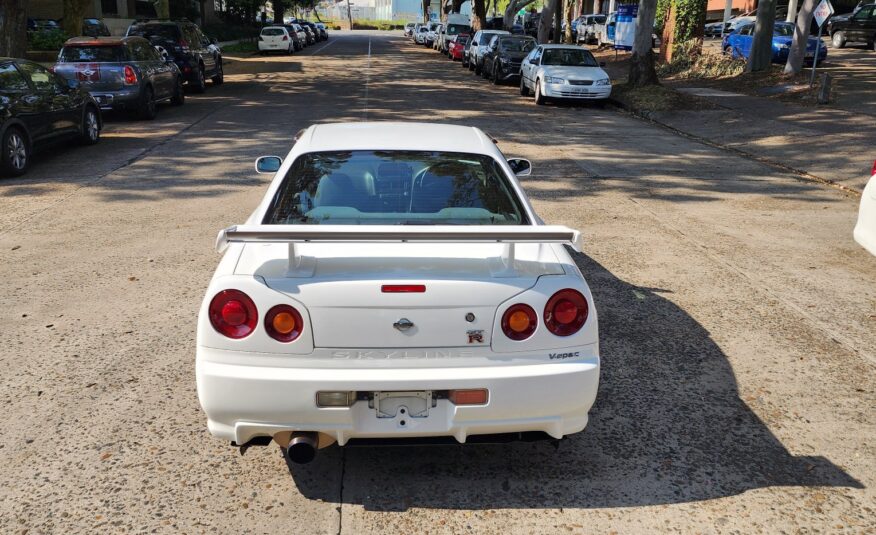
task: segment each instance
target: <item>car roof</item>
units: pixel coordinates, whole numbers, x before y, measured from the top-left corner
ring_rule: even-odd
[[[111,36],[92,37],[84,36],[69,38],[64,44],[64,46],[82,45],[105,46],[119,45],[134,40],[146,40],[142,37],[136,36],[125,37]]]
[[[542,44],[538,45],[545,49],[568,49],[581,50],[590,51],[585,48],[579,46],[566,44]]]
[[[474,127],[446,124],[403,122],[361,122],[359,123],[338,123],[313,125],[301,138],[299,142],[304,142],[306,152],[313,152],[347,150],[398,150],[459,152],[481,154],[493,154],[496,150],[494,142],[480,130]]]

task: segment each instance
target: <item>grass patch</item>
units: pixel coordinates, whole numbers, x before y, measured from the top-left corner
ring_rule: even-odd
[[[243,53],[254,52],[258,51],[258,47],[256,42],[247,41],[221,47],[222,48],[222,53]]]
[[[731,77],[741,75],[745,68],[745,59],[734,59],[728,55],[702,53],[701,44],[695,41],[689,41],[676,46],[671,63],[661,63],[657,65],[657,73],[660,78],[688,79],[709,79]]]
[[[622,107],[636,113],[644,114],[676,110],[714,108],[711,104],[696,97],[684,94],[667,87],[660,85],[641,87],[632,87],[626,84],[619,84],[612,87],[611,99]]]

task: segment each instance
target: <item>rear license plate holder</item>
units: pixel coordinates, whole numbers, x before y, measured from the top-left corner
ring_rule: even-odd
[[[371,408],[375,409],[377,418],[392,418],[408,416],[414,418],[424,418],[429,416],[429,410],[436,405],[436,400],[433,395],[432,391],[379,391],[374,392],[369,404]]]

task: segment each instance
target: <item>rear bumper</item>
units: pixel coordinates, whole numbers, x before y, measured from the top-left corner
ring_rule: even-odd
[[[118,91],[103,91],[95,90],[90,93],[102,110],[126,110],[133,109],[139,106],[140,102],[140,86],[132,86]]]
[[[407,361],[390,368],[386,362],[355,362],[340,368],[337,362],[316,363],[314,359],[303,359],[307,367],[252,366],[243,364],[250,355],[201,347],[197,349],[197,384],[200,403],[208,418],[208,427],[212,435],[241,444],[259,436],[270,436],[283,431],[316,431],[333,437],[342,445],[352,438],[390,438],[450,436],[463,443],[471,435],[532,431],[542,431],[556,438],[583,430],[597,393],[599,374],[598,347],[594,345],[562,349],[562,355],[578,354],[573,359],[511,365],[495,364],[500,357],[485,362],[485,366],[436,365],[435,361],[412,368]],[[485,387],[490,392],[487,405],[460,406],[439,398],[427,417],[413,418],[398,414],[393,418],[378,418],[376,411],[363,399],[346,408],[318,408],[315,402],[317,392],[323,390],[355,391],[359,392],[445,390]],[[284,360],[299,357],[278,357]]]

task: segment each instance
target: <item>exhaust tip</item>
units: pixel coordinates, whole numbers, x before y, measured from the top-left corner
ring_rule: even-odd
[[[291,462],[298,464],[305,464],[313,461],[317,453],[318,439],[317,433],[313,432],[297,432],[292,434],[289,442],[286,448],[286,455]]]

